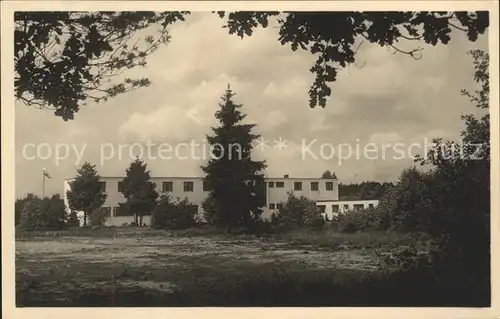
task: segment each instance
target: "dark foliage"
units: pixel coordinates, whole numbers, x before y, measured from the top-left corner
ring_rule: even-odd
[[[291,192],[288,197],[287,201],[283,202],[281,207],[277,213],[273,214],[271,221],[276,228],[280,230],[286,230],[303,227],[309,227],[320,230],[325,223],[325,221],[318,208],[315,201],[307,198],[303,196],[299,197],[296,196]]]
[[[168,26],[175,22],[184,20],[185,12],[113,12],[95,11],[91,12],[16,12],[14,16],[15,26],[14,36],[15,72],[15,97],[28,105],[55,109],[55,115],[70,121],[78,111],[82,102],[89,100],[95,102],[105,101],[109,98],[125,92],[149,85],[150,81],[146,78],[127,78],[119,82],[110,80],[128,69],[146,65],[146,58],[162,44],[169,41]],[[137,35],[153,26],[151,31],[139,41]]]
[[[26,197],[22,198],[16,199],[15,206],[15,226],[19,225],[20,219],[21,221],[22,212],[26,203],[38,198],[37,196],[31,193],[28,193]]]
[[[76,211],[83,211],[84,215],[83,227],[87,226],[87,219],[96,209],[100,209],[105,202],[107,197],[106,193],[102,188],[100,178],[96,169],[95,170],[95,165],[91,165],[89,162],[85,162],[77,171],[75,179],[70,182],[70,189],[66,194],[68,199],[69,209]]]
[[[150,173],[147,169],[147,164],[138,158],[132,162],[126,172],[126,176],[121,183],[121,191],[126,200],[125,206],[127,210],[134,214],[134,221],[136,225],[143,225],[143,216],[151,214],[151,211],[155,208],[158,195],[155,184],[151,180]]]
[[[262,173],[266,166],[265,161],[252,161],[251,154],[254,140],[259,139],[259,135],[251,133],[256,124],[242,124],[240,122],[247,116],[240,111],[241,105],[235,104],[232,99],[235,94],[228,88],[222,98],[220,108],[215,115],[221,125],[212,129],[215,135],[206,137],[212,149],[212,155],[206,166],[202,167],[205,176],[204,181],[210,189],[210,194],[203,206],[209,209],[204,217],[206,221],[225,228],[229,231],[236,227],[252,227],[261,217],[263,203],[259,191],[259,185],[263,183],[264,177]]]
[[[330,170],[326,170],[322,175],[322,178],[325,179],[337,179],[337,177],[335,173],[336,172],[331,172]]]
[[[20,229],[28,231],[47,230],[62,230],[66,225],[67,215],[64,203],[59,194],[57,194],[50,197],[40,198],[33,195],[28,195],[28,197],[24,199],[24,203],[21,214],[19,224]]]
[[[428,164],[432,168],[434,183],[432,191],[432,205],[435,215],[432,221],[433,226],[432,233],[441,240],[441,248],[434,253],[437,270],[442,277],[451,281],[459,279],[475,287],[469,294],[489,295],[490,291],[490,216],[491,212],[490,201],[490,117],[488,112],[489,104],[489,54],[479,50],[472,50],[471,54],[473,58],[475,70],[474,78],[480,87],[473,95],[464,89],[461,93],[468,97],[480,109],[485,109],[485,115],[478,119],[472,115],[466,115],[462,117],[465,121],[465,129],[462,133],[462,143],[455,143],[450,141],[436,140],[437,146],[425,157],[420,159],[422,164]]]
[[[155,229],[184,229],[196,226],[197,224],[197,211],[193,209],[195,206],[189,202],[187,198],[182,200],[178,199],[175,201],[167,194],[161,196],[152,214],[151,227]]]
[[[470,12],[430,12],[426,11],[414,12],[311,12],[254,12],[241,11],[237,12],[218,12],[221,18],[227,17],[226,27],[230,34],[234,34],[240,37],[251,36],[255,28],[260,27],[267,28],[270,18],[276,18],[279,28],[279,40],[282,45],[289,45],[294,52],[299,49],[307,51],[318,57],[310,71],[315,74],[315,79],[309,91],[311,107],[321,106],[325,107],[327,99],[331,94],[331,89],[328,84],[336,80],[338,70],[356,62],[356,54],[363,42],[373,43],[383,47],[389,47],[396,53],[406,54],[418,60],[421,56],[421,48],[417,47],[411,50],[404,50],[397,46],[399,42],[419,40],[431,45],[448,44],[451,39],[451,30],[459,30],[467,34],[468,39],[472,42],[476,41],[479,35],[483,34],[489,26],[489,15],[488,11]]]
[[[126,79],[117,83],[110,80],[125,70],[146,65],[146,58],[169,39],[167,27],[177,21],[183,21],[188,12],[15,12],[15,86],[16,98],[27,104],[54,109],[56,115],[66,120],[73,119],[84,101],[98,102],[128,91],[150,85],[148,78]],[[310,71],[316,75],[309,92],[311,107],[319,106],[324,107],[331,92],[329,83],[335,82],[338,70],[356,62],[356,54],[364,41],[393,49],[395,53],[406,54],[416,59],[421,58],[421,48],[405,51],[398,47],[399,42],[420,40],[432,45],[448,44],[451,39],[451,30],[459,30],[467,34],[470,41],[474,41],[489,28],[489,15],[487,11],[470,12],[258,12],[218,12],[219,17],[228,19],[224,26],[230,33],[243,37],[252,35],[255,28],[268,26],[270,18],[275,18],[279,26],[279,40],[282,45],[288,44],[293,51],[302,49],[318,57]],[[159,28],[158,32],[151,31],[142,39],[144,44],[140,45],[135,39],[142,32],[155,27]]]
[[[78,218],[77,214],[75,211],[71,211],[69,214],[68,219],[66,223],[66,225],[69,229],[70,228],[80,227],[80,222]]]
[[[348,184],[339,183],[339,200],[378,200],[382,198],[385,193],[389,188],[394,187],[394,183],[385,182],[381,183],[372,181],[373,182],[367,182]]]

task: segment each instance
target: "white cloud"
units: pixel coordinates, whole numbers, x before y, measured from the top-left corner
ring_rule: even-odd
[[[385,133],[375,133],[370,136],[369,141],[377,145],[388,144],[398,143],[401,142],[401,137],[399,133],[397,132],[387,132]]]
[[[137,139],[141,141],[149,139],[178,140],[189,138],[193,131],[199,124],[189,116],[189,110],[184,110],[180,107],[176,106],[164,106],[154,111],[146,114],[140,113],[134,113],[126,122],[121,125],[118,132],[124,136]]]
[[[149,58],[148,67],[132,70],[133,75],[149,77],[153,82],[151,86],[113,98],[106,103],[82,108],[74,121],[64,122],[50,111],[43,111],[16,105],[16,145],[18,149],[25,143],[32,142],[53,144],[67,140],[76,145],[89,144],[84,160],[99,161],[99,146],[101,142],[139,141],[152,140],[164,142],[175,142],[188,139],[201,140],[216,122],[213,116],[228,83],[236,94],[233,101],[244,106],[242,111],[248,114],[247,122],[257,123],[256,132],[271,140],[281,136],[289,141],[289,146],[283,151],[269,150],[258,155],[268,160],[268,175],[279,176],[288,172],[291,176],[318,176],[326,169],[334,170],[343,181],[394,178],[407,163],[402,161],[373,161],[351,160],[338,165],[337,160],[301,160],[300,143],[303,138],[332,143],[352,142],[357,138],[378,143],[409,142],[429,135],[457,137],[463,125],[459,115],[475,110],[460,94],[460,89],[472,86],[472,59],[465,53],[472,47],[488,47],[484,39],[473,45],[458,36],[446,47],[426,46],[423,59],[416,61],[407,56],[392,53],[374,44],[363,44],[357,64],[367,63],[360,69],[353,66],[339,73],[337,81],[331,84],[332,94],[325,108],[310,109],[308,103],[308,90],[314,79],[309,70],[316,57],[306,52],[292,52],[289,46],[280,45],[275,28],[260,29],[251,37],[242,39],[221,28],[223,21],[211,14],[198,13],[185,23],[174,24],[171,34],[173,40]],[[28,191],[41,193],[41,184],[34,179],[44,166],[54,175],[47,188],[49,192],[61,192],[62,179],[73,175],[76,169],[73,158],[57,166],[50,160],[28,161],[18,152],[16,156],[16,192],[20,195]],[[154,175],[181,175],[200,174],[200,160],[152,160],[147,163]],[[98,169],[102,175],[120,175],[127,166],[129,159],[108,162]]]

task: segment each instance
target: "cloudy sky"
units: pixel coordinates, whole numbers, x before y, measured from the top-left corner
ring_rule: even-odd
[[[241,39],[221,28],[223,21],[213,14],[196,13],[171,28],[172,43],[161,48],[150,57],[147,68],[134,70],[135,75],[148,77],[153,83],[150,87],[118,96],[103,104],[85,106],[72,121],[65,122],[48,110],[41,110],[16,104],[16,197],[31,192],[42,194],[42,169],[46,168],[52,178],[46,185],[47,195],[63,191],[63,179],[74,176],[77,168],[84,160],[94,163],[102,176],[121,176],[140,149],[128,147],[134,143],[141,143],[146,161],[154,176],[196,176],[201,174],[203,144],[205,136],[216,123],[214,117],[221,96],[229,83],[236,94],[234,98],[248,115],[246,121],[257,124],[256,130],[267,142],[267,148],[255,150],[255,159],[267,159],[267,175],[273,177],[285,175],[315,178],[328,168],[336,173],[340,181],[346,183],[366,180],[393,181],[402,169],[412,163],[411,157],[390,149],[398,142],[407,146],[398,150],[406,152],[412,143],[424,144],[426,140],[436,137],[457,138],[463,125],[459,115],[476,111],[460,93],[461,88],[474,89],[472,62],[466,51],[475,48],[487,49],[487,38],[483,37],[475,43],[469,43],[463,34],[455,34],[448,46],[425,47],[423,59],[416,61],[405,55],[394,55],[388,49],[365,43],[358,53],[358,65],[365,63],[363,68],[351,67],[342,71],[332,86],[332,95],[325,108],[310,109],[308,105],[308,91],[314,76],[308,71],[316,58],[306,52],[292,52],[290,47],[279,45],[276,28],[259,29],[252,37]],[[161,159],[158,150],[176,146],[192,141],[200,146],[194,146],[194,158],[186,147],[179,148],[177,156]],[[286,147],[279,149],[274,147],[278,138],[286,139]],[[366,154],[362,151],[370,142],[379,149]],[[59,160],[55,153],[58,146],[61,153]],[[412,148],[413,154],[419,153],[419,148]]]

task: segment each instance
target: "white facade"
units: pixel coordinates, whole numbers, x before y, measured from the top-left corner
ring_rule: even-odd
[[[265,183],[265,202],[262,217],[266,219],[270,218],[271,214],[279,209],[281,203],[286,201],[290,192],[293,192],[297,197],[304,196],[316,201],[334,201],[338,200],[338,181],[334,179],[310,178],[293,178],[286,175],[281,178],[266,178]],[[202,203],[208,195],[209,191],[203,188],[203,177],[152,177],[151,181],[155,183],[157,192],[160,194],[166,191],[174,198],[187,199],[195,206],[194,208],[201,217],[203,214]],[[123,179],[123,177],[101,177],[101,181],[105,183],[104,186],[107,197],[103,207],[110,210],[110,218],[108,218],[106,225],[111,226],[121,226],[126,223],[130,223],[134,221],[134,216],[122,216],[119,209],[119,204],[126,201],[119,189],[119,184]],[[69,212],[66,191],[70,189],[70,180],[65,180],[64,185],[64,202]],[[147,215],[143,217],[143,221],[146,225],[150,225],[151,216]],[[83,212],[77,212],[82,224],[83,218]]]
[[[317,201],[316,203],[322,212],[323,216],[327,217],[330,221],[334,216],[337,216],[342,213],[349,211],[361,210],[366,209],[377,207],[379,203],[379,200],[339,200],[335,201]]]

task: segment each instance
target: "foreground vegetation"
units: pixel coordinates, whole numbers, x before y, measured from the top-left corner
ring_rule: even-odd
[[[429,237],[421,234],[402,234],[383,232],[344,234],[328,229],[320,231],[304,230],[264,236],[246,235],[228,235],[209,227],[184,230],[168,231],[134,228],[105,228],[97,230],[84,229],[44,232],[18,232],[16,248],[16,297],[18,306],[223,306],[306,305],[310,306],[357,305],[463,305],[464,299],[473,304],[469,297],[440,294],[445,287],[423,277],[398,274],[398,265],[389,266],[386,255],[393,257],[406,248],[415,245],[419,253],[425,253],[433,243]],[[412,289],[401,289],[411,284]]]

